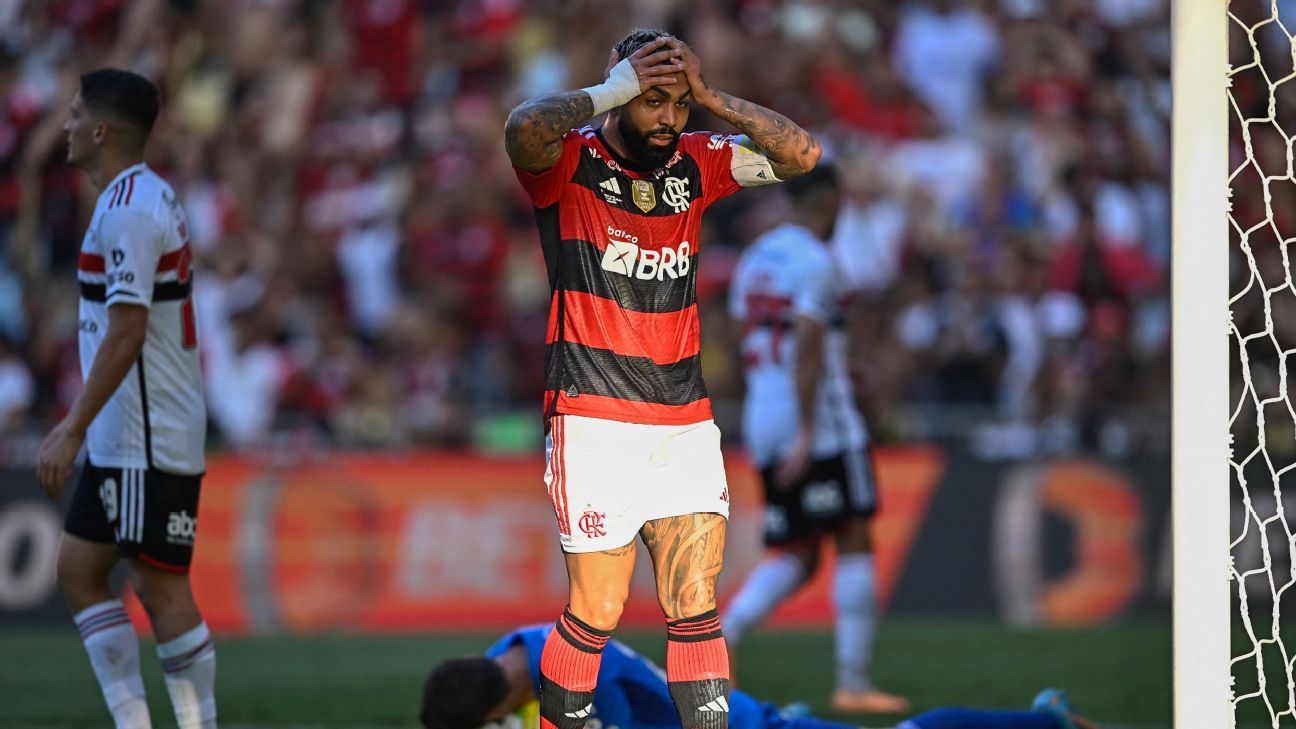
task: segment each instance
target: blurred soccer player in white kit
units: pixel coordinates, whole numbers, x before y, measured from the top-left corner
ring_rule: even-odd
[[[184,214],[171,187],[143,163],[143,151],[158,112],[158,91],[150,81],[131,72],[104,68],[83,75],[65,127],[69,163],[86,171],[100,194],[79,255],[79,350],[85,388],[39,448],[37,468],[39,481],[51,499],[59,499],[83,441],[88,455],[70,504],[58,558],[58,583],[71,609],[117,729],[148,729],[151,725],[139,668],[139,647],[130,619],[109,584],[110,572],[124,559],[132,584],[150,619],[169,692],[180,729],[213,729],[217,726],[214,694],[215,654],[210,635],[192,596],[188,575],[196,533],[206,420],[191,292],[191,256]]]
[[[740,641],[817,570],[821,539],[831,534],[838,550],[832,589],[835,611],[836,689],[831,700],[834,710],[845,713],[898,713],[908,710],[908,700],[882,692],[870,683],[868,672],[876,615],[874,562],[868,522],[877,507],[877,493],[868,453],[868,436],[864,420],[855,405],[848,374],[844,308],[845,288],[828,246],[839,207],[840,191],[832,166],[824,165],[783,185],[793,207],[793,220],[762,235],[740,256],[731,287],[730,312],[742,325],[742,349],[747,383],[743,431],[748,452],[760,471],[765,497],[765,542],[770,551],[765,561],[755,569],[722,614],[722,626],[732,653]]]

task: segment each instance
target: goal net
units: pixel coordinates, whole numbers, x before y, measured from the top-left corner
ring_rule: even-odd
[[[1296,3],[1286,0],[1232,0],[1228,3],[1229,335],[1229,405],[1231,493],[1231,568],[1233,602],[1231,616],[1231,700],[1236,726],[1296,726],[1296,642],[1285,639],[1284,621],[1296,627],[1296,530],[1296,473],[1296,415],[1288,375],[1288,357],[1296,352],[1296,289],[1291,266],[1292,244],[1296,239],[1296,180],[1292,159],[1296,146]]]

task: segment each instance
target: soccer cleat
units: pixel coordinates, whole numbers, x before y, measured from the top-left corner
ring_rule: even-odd
[[[1038,713],[1045,713],[1053,715],[1059,722],[1060,729],[1079,729],[1077,723],[1073,720],[1074,710],[1064,690],[1054,688],[1045,688],[1036,695],[1031,704],[1031,711]]]
[[[843,714],[890,714],[905,713],[909,711],[911,705],[908,699],[873,689],[862,692],[852,692],[838,688],[831,697],[831,707],[835,712]]]

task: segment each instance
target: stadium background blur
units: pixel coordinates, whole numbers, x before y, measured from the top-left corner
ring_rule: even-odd
[[[138,0],[0,1],[0,478],[0,654],[25,656],[0,673],[0,693],[21,697],[12,726],[98,724],[101,707],[48,569],[58,517],[40,501],[30,472],[36,446],[77,392],[75,259],[95,195],[82,174],[65,166],[61,129],[79,72],[102,65],[126,66],[158,80],[165,103],[146,160],[177,188],[188,214],[198,273],[196,293],[211,425],[212,469],[205,486],[195,581],[213,627],[224,633],[218,689],[225,719],[281,725],[407,725],[421,671],[440,655],[485,647],[487,634],[525,619],[548,619],[561,604],[561,566],[539,477],[540,397],[548,288],[530,209],[501,149],[504,116],[523,98],[598,82],[611,44],[635,26],[667,28],[691,43],[715,86],[786,113],[824,139],[850,191],[833,245],[859,296],[852,367],[876,439],[884,498],[879,549],[887,608],[876,655],[878,682],[925,705],[1022,705],[1041,682],[1065,684],[1089,712],[1120,727],[1169,725],[1169,14],[1164,0],[642,0],[638,2],[483,0]],[[728,589],[756,562],[759,514],[750,472],[737,448],[742,379],[725,298],[730,270],[742,246],[781,219],[776,190],[734,196],[707,217],[699,285],[705,374],[737,484]],[[825,584],[790,605],[742,667],[745,689],[779,700],[823,703],[830,685]],[[637,591],[628,635],[651,655],[661,654],[649,583]],[[78,706],[47,682],[64,675],[84,688]],[[696,109],[689,129],[725,129]],[[786,655],[798,653],[796,681],[786,675]]]

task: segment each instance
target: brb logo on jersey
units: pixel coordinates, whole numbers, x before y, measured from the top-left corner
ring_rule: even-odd
[[[682,241],[677,248],[664,247],[659,251],[639,248],[639,237],[609,226],[606,231],[610,237],[601,264],[604,270],[642,280],[652,280],[677,279],[688,274],[690,266],[689,254],[691,249],[689,241]]]
[[[581,530],[590,538],[606,536],[605,525],[605,513],[600,513],[590,510],[586,510],[583,514],[578,523]]]

